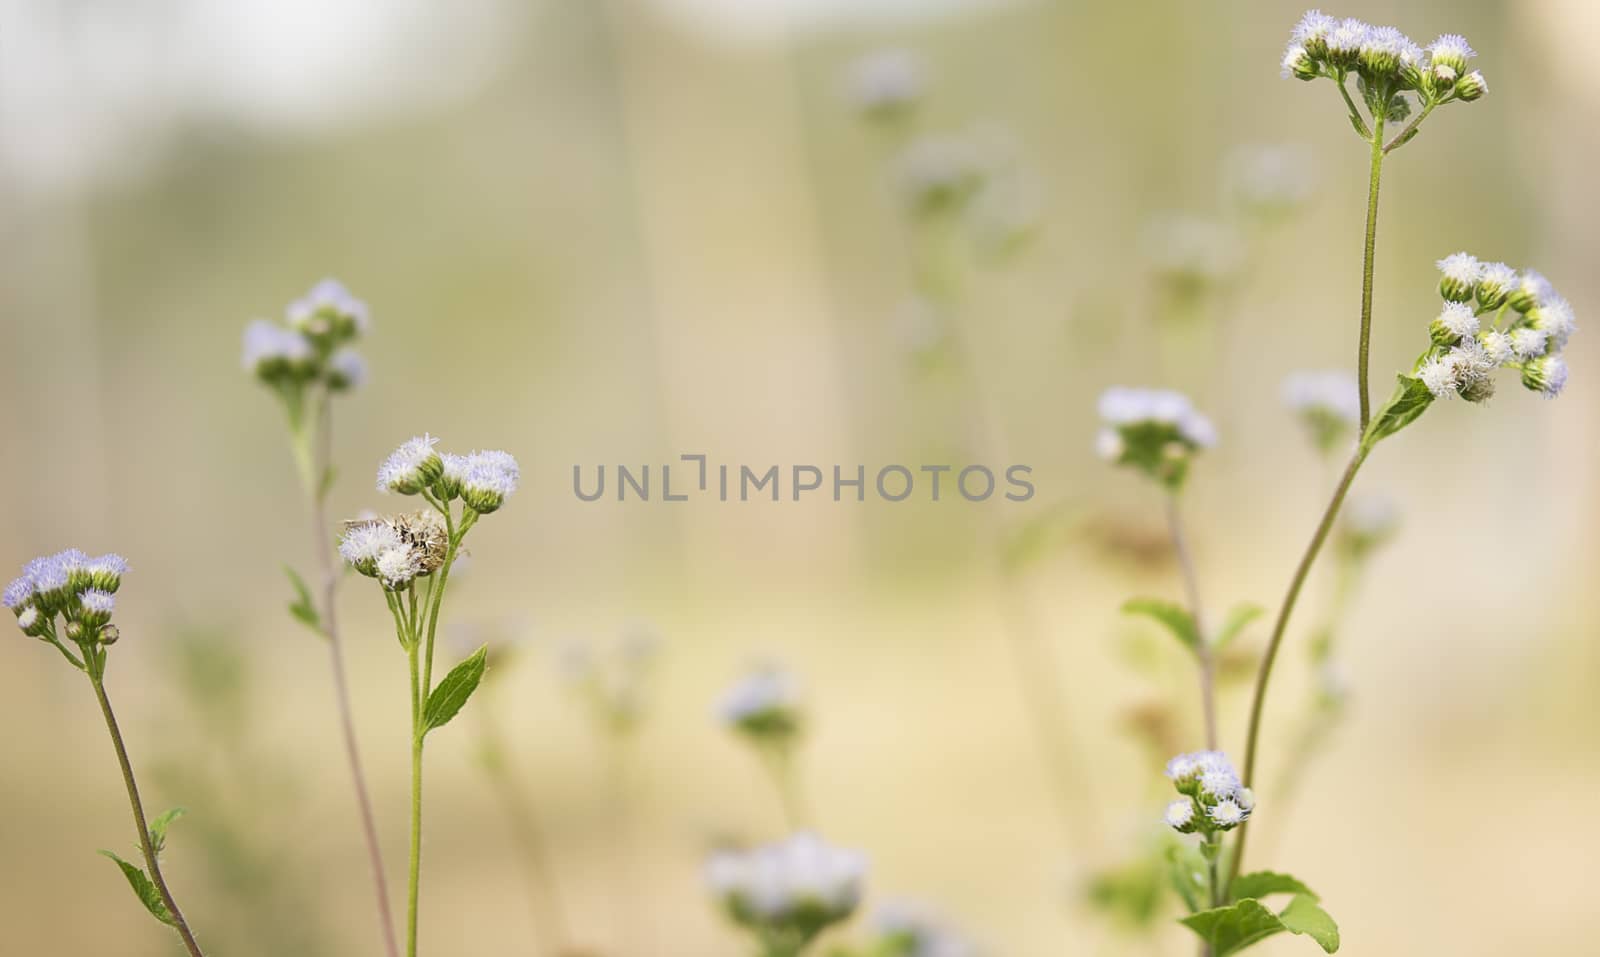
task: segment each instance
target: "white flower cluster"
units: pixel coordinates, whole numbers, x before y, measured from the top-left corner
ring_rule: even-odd
[[[1236,230],[1225,223],[1192,215],[1169,214],[1155,217],[1145,228],[1143,240],[1144,252],[1157,280],[1174,296],[1193,297],[1210,288],[1225,284],[1237,275],[1244,263],[1244,246]]]
[[[430,492],[442,504],[459,498],[471,509],[480,514],[488,514],[498,509],[517,488],[520,480],[520,468],[514,456],[502,450],[475,451],[465,455],[437,452],[437,438],[425,433],[402,444],[381,463],[375,476],[378,491],[412,495]]]
[[[1099,399],[1098,408],[1103,425],[1096,438],[1096,452],[1104,459],[1114,464],[1134,467],[1170,487],[1180,486],[1186,474],[1189,459],[1197,451],[1213,447],[1217,441],[1217,433],[1211,421],[1195,409],[1187,397],[1175,391],[1120,387],[1105,390]]]
[[[857,108],[871,118],[891,118],[899,116],[914,108],[924,94],[926,82],[923,64],[915,54],[905,50],[889,49],[867,54],[854,62],[850,68],[849,93]]]
[[[1200,832],[1206,834],[1230,830],[1248,820],[1255,806],[1254,796],[1250,789],[1243,786],[1232,764],[1223,753],[1216,751],[1200,751],[1177,755],[1167,763],[1166,774],[1182,797],[1168,805],[1164,817],[1166,824],[1183,833]]]
[[[349,522],[338,546],[341,557],[361,574],[378,580],[389,590],[402,590],[416,578],[430,574],[442,566],[446,552],[446,529],[440,517],[431,510]]]
[[[1310,150],[1304,146],[1275,144],[1255,144],[1237,147],[1232,153],[1226,167],[1225,193],[1236,207],[1262,220],[1282,220],[1305,205],[1313,194],[1316,184],[1316,164]]]
[[[368,307],[334,279],[325,279],[287,307],[282,323],[259,318],[247,325],[243,338],[242,361],[244,369],[263,381],[280,388],[302,387],[319,380],[331,391],[346,391],[361,387],[367,379],[367,365],[351,344],[366,334],[370,327]]]
[[[1520,272],[1503,263],[1486,263],[1463,251],[1438,260],[1443,307],[1428,329],[1433,346],[1417,364],[1416,375],[1436,399],[1460,396],[1481,403],[1494,393],[1493,371],[1504,366],[1518,370],[1525,387],[1551,398],[1561,393],[1569,373],[1561,353],[1576,328],[1573,309],[1545,278],[1532,270]]]
[[[723,696],[717,708],[719,718],[730,727],[758,739],[785,740],[801,731],[802,719],[799,682],[787,671],[773,664],[763,664],[755,667],[737,681]]]
[[[1286,407],[1303,422],[1317,448],[1325,453],[1333,451],[1339,440],[1352,432],[1358,424],[1360,411],[1358,387],[1354,378],[1347,373],[1336,371],[1299,371],[1286,376],[1282,386],[1282,397]]]
[[[984,158],[978,146],[967,137],[950,134],[931,134],[919,137],[907,145],[897,159],[897,177],[901,193],[908,205],[917,210],[928,212],[957,207],[974,194],[983,182]]]
[[[1489,90],[1485,79],[1479,71],[1467,72],[1467,62],[1476,54],[1464,38],[1454,34],[1441,35],[1424,49],[1393,26],[1373,26],[1355,18],[1338,19],[1312,9],[1294,27],[1281,64],[1283,76],[1309,80],[1326,76],[1341,81],[1350,72],[1357,72],[1370,87],[1393,91],[1414,90],[1428,102],[1472,101],[1481,97]]]
[[[115,553],[92,557],[77,549],[68,549],[54,554],[33,559],[24,565],[21,575],[6,586],[0,599],[15,615],[20,629],[30,637],[55,638],[55,619],[59,614],[66,623],[66,636],[75,641],[108,644],[115,640],[116,632],[108,627],[115,605],[114,595],[129,565]]]
[[[868,863],[860,852],[833,847],[811,832],[800,832],[781,842],[742,851],[719,851],[707,862],[706,877],[713,892],[740,924],[767,932],[786,935],[803,944],[826,927],[850,917],[861,901]]]
[[[874,913],[872,922],[875,930],[883,939],[882,953],[915,957],[977,957],[978,951],[975,945],[962,934],[949,926],[934,913],[924,906],[905,902],[892,902],[879,907]]]

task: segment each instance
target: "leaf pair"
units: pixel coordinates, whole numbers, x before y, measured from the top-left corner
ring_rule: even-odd
[[[1304,883],[1289,875],[1265,871],[1242,875],[1233,881],[1231,891],[1236,900],[1232,905],[1200,911],[1180,920],[1205,941],[1213,957],[1225,957],[1243,950],[1264,939],[1285,931],[1310,937],[1328,954],[1336,953],[1340,944],[1338,927],[1332,917],[1319,905],[1317,897]],[[1290,902],[1282,911],[1274,912],[1258,899],[1273,894],[1292,894]]]
[[[1158,599],[1136,598],[1126,602],[1122,607],[1123,613],[1148,617],[1165,626],[1191,652],[1199,654],[1205,640],[1191,613],[1176,603]],[[1263,609],[1257,605],[1242,603],[1231,609],[1209,645],[1213,651],[1220,651],[1233,641],[1252,621],[1263,613]]]
[[[452,669],[429,694],[423,710],[423,734],[443,726],[455,717],[478,687],[486,671],[487,646],[484,645]]]

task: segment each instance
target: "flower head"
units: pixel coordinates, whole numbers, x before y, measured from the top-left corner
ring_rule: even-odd
[[[1531,326],[1523,326],[1513,330],[1510,335],[1511,345],[1516,357],[1524,359],[1531,358],[1541,355],[1545,352],[1549,336],[1547,332]]]
[[[1522,382],[1525,387],[1549,398],[1557,397],[1565,386],[1568,376],[1568,367],[1561,355],[1551,354],[1530,360],[1523,368]]]
[[[87,626],[99,626],[109,622],[115,607],[115,597],[109,593],[96,589],[87,589],[78,596],[79,608],[77,612],[78,619]]]
[[[863,56],[851,66],[849,90],[856,107],[865,115],[872,118],[888,118],[900,115],[913,108],[923,95],[926,84],[922,62],[917,56],[906,50],[883,50]]]
[[[771,663],[756,666],[734,684],[723,696],[718,706],[718,713],[722,721],[734,729],[758,739],[785,740],[798,734],[802,725],[799,684],[790,673]]]
[[[276,381],[309,375],[315,365],[315,349],[302,334],[267,320],[255,320],[246,326],[243,339],[242,364],[244,369],[265,381]]]
[[[957,206],[973,195],[982,178],[982,164],[979,150],[966,138],[947,135],[927,135],[910,142],[897,160],[900,189],[907,203],[916,210],[931,211]]]
[[[1241,806],[1236,799],[1227,798],[1206,809],[1211,821],[1221,829],[1225,830],[1230,829],[1244,822],[1250,816],[1250,812]]]
[[[1576,328],[1574,312],[1567,300],[1556,294],[1552,289],[1546,293],[1543,299],[1527,313],[1531,327],[1545,333],[1558,349],[1564,348],[1568,340]]]
[[[1188,833],[1194,830],[1195,809],[1193,800],[1188,798],[1180,798],[1170,803],[1164,813],[1164,820],[1167,825],[1182,833]]]
[[[409,546],[401,546],[384,550],[377,556],[373,575],[391,590],[401,589],[423,572],[421,559],[417,551]]]
[[[426,434],[410,439],[390,454],[380,466],[377,473],[377,487],[380,492],[395,492],[408,495],[416,494],[439,478],[443,472],[443,462],[435,447],[438,439]]]
[[[366,384],[369,375],[368,366],[364,358],[352,348],[344,347],[335,352],[328,361],[327,374],[327,381],[329,388],[335,391],[350,391],[362,388]]]
[[[1505,304],[1518,284],[1518,275],[1513,268],[1502,262],[1481,264],[1476,291],[1476,296],[1480,304],[1486,309],[1496,309]]]
[[[475,451],[457,465],[460,496],[467,505],[480,514],[487,514],[497,510],[510,495],[517,490],[520,477],[520,468],[514,456],[502,450]]]
[[[1482,265],[1477,258],[1465,252],[1457,252],[1438,261],[1437,266],[1443,275],[1440,284],[1441,295],[1447,300],[1455,302],[1465,302],[1473,297],[1482,274]]]
[[[1105,426],[1097,440],[1097,449],[1102,457],[1115,464],[1134,467],[1170,487],[1180,486],[1186,474],[1188,461],[1195,452],[1215,446],[1218,439],[1215,427],[1207,417],[1195,410],[1187,397],[1175,391],[1114,387],[1105,391],[1099,399],[1098,408]]]
[[[1291,43],[1304,47],[1314,57],[1320,59],[1328,54],[1328,41],[1338,24],[1335,18],[1314,9],[1306,12],[1291,32]]]
[[[866,859],[860,852],[832,847],[810,832],[800,832],[783,841],[742,852],[721,850],[708,861],[706,875],[713,892],[740,923],[751,927],[798,934],[807,941],[824,927],[849,917],[860,903],[867,869]]]
[[[302,297],[290,303],[286,310],[286,318],[291,327],[313,337],[330,337],[343,340],[366,334],[370,324],[368,308],[364,302],[356,298],[338,280],[326,278],[317,283]]]
[[[1476,55],[1464,37],[1456,34],[1445,34],[1434,40],[1427,48],[1431,65],[1449,67],[1457,76],[1465,71],[1467,61]]]
[[[6,587],[0,600],[6,608],[20,614],[29,607],[29,603],[35,592],[33,580],[30,576],[25,575],[11,581]]]
[[[1430,336],[1436,344],[1443,346],[1453,345],[1465,337],[1472,337],[1478,333],[1480,326],[1479,318],[1469,303],[1447,301],[1442,310],[1430,326]]]
[[[370,577],[376,576],[378,559],[386,551],[403,548],[404,544],[394,526],[384,520],[349,523],[340,541],[339,550],[341,557],[359,572]]]

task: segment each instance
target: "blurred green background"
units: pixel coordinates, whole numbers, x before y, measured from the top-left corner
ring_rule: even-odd
[[[1177,386],[1215,418],[1224,442],[1199,465],[1187,502],[1210,604],[1275,603],[1323,502],[1329,478],[1277,398],[1284,374],[1353,359],[1366,157],[1330,87],[1277,78],[1296,3],[629,0],[316,3],[11,0],[0,9],[0,477],[0,565],[71,545],[130,558],[109,681],[152,806],[186,805],[165,868],[202,939],[223,956],[378,953],[365,861],[339,750],[324,649],[288,618],[281,564],[312,565],[280,410],[237,366],[242,327],[333,274],[373,307],[372,382],[337,408],[335,515],[384,506],[367,477],[386,451],[426,429],[451,448],[506,447],[522,460],[525,488],[479,532],[446,616],[459,625],[514,623],[520,647],[473,709],[493,718],[543,833],[575,940],[608,957],[708,957],[745,952],[709,903],[699,868],[714,842],[775,838],[783,821],[761,768],[714,720],[715,698],[753,657],[780,658],[804,678],[813,723],[802,772],[823,833],[872,855],[871,897],[927,900],[997,955],[1189,953],[1181,928],[1135,937],[1087,901],[1086,885],[1146,846],[1163,802],[1153,755],[1127,729],[1137,709],[1179,693],[1175,744],[1196,747],[1186,663],[1116,609],[1131,594],[1179,595],[1151,490],[1094,458],[1094,398],[1109,384]],[[1378,454],[1360,480],[1402,504],[1402,537],[1377,560],[1344,637],[1352,710],[1276,838],[1251,853],[1317,886],[1355,954],[1578,954],[1588,938],[1597,741],[1595,346],[1576,337],[1568,393],[1549,405],[1509,384],[1488,408],[1446,403]],[[1460,248],[1544,271],[1587,317],[1593,297],[1597,77],[1589,49],[1600,11],[1585,0],[1349,4],[1329,12],[1472,39],[1493,92],[1480,103],[1442,110],[1388,167],[1380,222],[1373,381],[1411,362],[1436,307],[1434,260]],[[19,635],[0,658],[0,917],[6,954],[173,954],[95,848],[132,845],[110,752],[83,679]],[[921,369],[906,346],[907,257],[889,170],[893,138],[859,118],[847,94],[850,63],[886,45],[921,55],[930,81],[917,127],[1001,141],[1037,190],[1037,235],[1010,256],[966,262],[958,322],[976,385]],[[670,462],[684,452],[732,463],[1026,462],[1039,490],[1032,503],[580,503],[570,492],[573,465]],[[465,723],[431,747],[422,942],[432,954],[534,954],[528,891],[509,822],[474,758],[483,726]],[[1176,336],[1158,321],[1144,236],[1164,212],[1217,216],[1231,150],[1262,141],[1308,147],[1318,187],[1304,211],[1257,242],[1250,277]],[[357,710],[393,881],[402,877],[406,805],[405,667],[374,589],[354,580],[342,593]],[[553,649],[573,635],[606,642],[640,620],[665,639],[642,727],[619,755],[563,683]],[[1013,654],[1019,630],[1047,668],[1070,738],[1066,821],[1039,761]],[[1270,778],[1307,693],[1309,605],[1283,656],[1264,746]],[[985,536],[1034,523],[1063,535],[1007,585],[990,573]],[[979,405],[992,411],[1005,461],[976,450],[963,423]],[[1224,740],[1239,748],[1248,694],[1236,685],[1223,697]],[[1258,952],[1305,953],[1293,938]]]

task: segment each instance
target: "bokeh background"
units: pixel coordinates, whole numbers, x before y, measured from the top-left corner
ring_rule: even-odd
[[[1276,603],[1330,480],[1278,398],[1287,371],[1348,366],[1354,350],[1366,160],[1329,85],[1280,81],[1277,59],[1300,6],[1289,2],[1008,3],[953,0],[383,0],[369,3],[8,0],[0,5],[0,439],[0,565],[71,545],[130,557],[109,681],[153,806],[184,805],[166,868],[203,940],[233,956],[377,954],[365,861],[337,742],[325,651],[287,616],[283,563],[310,568],[310,544],[279,408],[237,365],[241,328],[334,274],[373,306],[370,385],[337,407],[335,514],[382,506],[367,475],[399,440],[428,429],[453,448],[506,447],[522,459],[524,490],[479,530],[447,618],[518,639],[487,695],[430,747],[423,936],[432,954],[538,954],[525,873],[508,815],[475,756],[494,727],[551,858],[573,938],[606,957],[713,957],[747,952],[708,902],[700,866],[716,842],[776,838],[784,823],[762,768],[714,719],[715,699],[752,659],[779,659],[803,678],[812,723],[801,772],[821,832],[871,855],[870,898],[924,900],[997,955],[1188,953],[1165,909],[1149,934],[1095,904],[1088,889],[1150,848],[1163,798],[1147,718],[1181,748],[1198,745],[1188,665],[1159,635],[1117,613],[1130,594],[1180,595],[1152,490],[1094,458],[1095,396],[1111,383],[1182,387],[1219,423],[1224,442],[1199,465],[1186,502],[1209,604]],[[1579,954],[1591,934],[1597,739],[1595,346],[1577,336],[1568,393],[1551,404],[1510,386],[1487,408],[1450,402],[1380,450],[1360,481],[1398,501],[1404,526],[1367,575],[1343,637],[1350,708],[1288,812],[1263,792],[1254,862],[1293,871],[1318,888],[1355,954]],[[1388,166],[1378,256],[1374,381],[1412,360],[1436,306],[1432,260],[1460,248],[1546,272],[1587,318],[1595,301],[1596,7],[1585,1],[1350,3],[1330,12],[1472,39],[1492,95],[1439,113]],[[0,656],[0,918],[8,954],[173,954],[95,848],[132,846],[113,761],[82,677],[19,636]],[[729,463],[1026,462],[1039,490],[1031,503],[589,503],[573,498],[572,466],[660,463],[697,451]],[[957,134],[1014,174],[1005,224],[1034,226],[1016,247],[952,244],[947,267],[962,278],[947,318],[971,359],[966,377],[925,362],[893,155],[922,133]],[[1153,292],[1150,225],[1169,213],[1225,218],[1230,155],[1243,143],[1299,144],[1315,187],[1297,215],[1254,234],[1247,274],[1176,323]],[[354,580],[342,592],[358,717],[393,881],[404,867],[407,772],[404,666],[373,588]],[[663,639],[636,735],[609,739],[563,678],[557,649],[573,638],[608,644],[642,626]],[[922,57],[929,84],[913,130],[864,123],[848,93],[851,62],[886,46]],[[1330,582],[1320,575],[1282,658],[1264,747],[1267,777],[1282,767],[1313,685],[1304,640]],[[1047,689],[1066,735],[1043,764],[1025,682]],[[1042,542],[1005,578],[990,559],[996,529]],[[1235,683],[1223,695],[1224,740],[1239,748],[1248,690]],[[1311,944],[1288,938],[1258,952],[1305,953]]]

